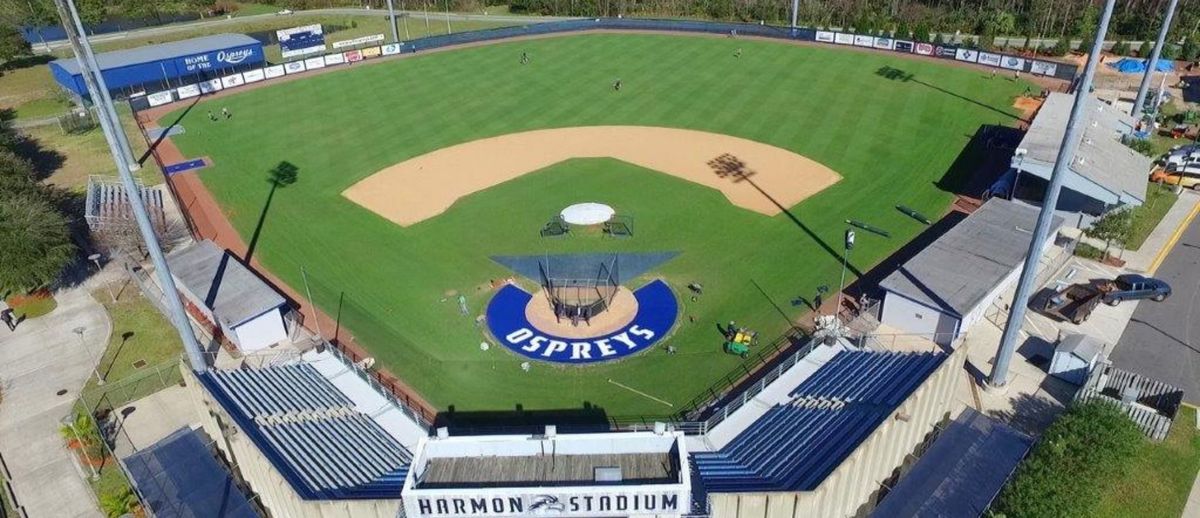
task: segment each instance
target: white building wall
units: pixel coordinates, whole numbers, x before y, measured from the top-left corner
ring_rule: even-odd
[[[204,431],[215,439],[215,443],[255,494],[273,518],[396,518],[402,507],[398,494],[395,500],[372,500],[310,501],[301,498],[248,437],[240,431],[218,403],[212,398],[187,367],[181,365],[186,384],[201,417]]]
[[[233,329],[235,342],[243,353],[249,353],[267,348],[287,339],[288,334],[280,308],[276,308],[252,319]]]
[[[952,340],[954,332],[958,329],[958,319],[954,316],[926,306],[895,292],[888,291],[884,297],[880,322],[908,333],[919,334],[939,338],[932,340],[943,345],[948,345]]]
[[[967,352],[963,346],[954,351],[922,385],[915,391],[814,490],[805,492],[727,493],[710,494],[710,511],[715,518],[768,518],[783,517],[798,518],[859,516],[875,506],[880,487],[928,435],[936,424],[946,418],[956,405],[953,395],[956,384],[965,382],[962,371]]]

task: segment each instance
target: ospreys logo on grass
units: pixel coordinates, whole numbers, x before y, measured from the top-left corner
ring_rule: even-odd
[[[514,285],[506,285],[498,291],[488,305],[486,321],[493,336],[512,352],[530,359],[557,363],[584,364],[615,360],[646,350],[666,336],[674,325],[678,315],[678,303],[673,292],[665,282],[656,279],[632,293],[638,304],[636,314],[629,323],[616,330],[588,338],[564,338],[538,328],[526,315],[526,308],[532,298],[531,294]]]
[[[640,514],[674,514],[680,510],[680,495],[672,492],[638,494],[523,495],[519,496],[453,496],[417,497],[416,505],[419,516],[429,518],[447,516],[518,516],[577,517]]]

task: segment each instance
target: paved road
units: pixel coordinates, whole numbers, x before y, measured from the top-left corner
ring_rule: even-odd
[[[12,486],[18,502],[32,518],[102,517],[92,493],[58,431],[64,418],[72,413],[72,406],[94,366],[94,360],[106,346],[111,330],[111,322],[105,309],[82,288],[56,293],[59,305],[51,314],[23,323],[14,333],[0,326],[0,380],[3,384],[3,400],[0,404],[0,451],[12,476]],[[72,329],[84,327],[83,344]]]
[[[1200,405],[1200,218],[1193,221],[1155,274],[1172,285],[1173,291],[1171,298],[1161,303],[1147,301],[1140,303],[1113,354],[1112,360],[1117,367],[1175,385],[1185,391],[1185,401]]]
[[[145,28],[129,31],[102,34],[89,37],[89,41],[94,45],[106,42],[160,35],[192,30],[203,27],[215,27],[285,17],[281,15],[271,13],[256,15],[212,18],[192,22]],[[396,10],[397,16],[407,16],[424,19],[427,15],[430,20],[444,21],[447,17],[452,21],[473,21],[508,22],[517,25],[572,19],[568,17],[503,15],[497,16],[478,14],[469,14]],[[302,15],[362,16],[388,16],[387,9],[334,8],[299,11],[286,17]],[[55,49],[69,47],[69,42],[65,40],[48,41],[44,46],[41,42],[36,42],[32,45],[35,52],[44,53]]]

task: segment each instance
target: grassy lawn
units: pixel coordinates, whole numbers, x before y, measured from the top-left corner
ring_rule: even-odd
[[[160,372],[168,382],[173,382],[179,373],[177,369],[158,369],[161,365],[174,363],[182,352],[182,345],[174,329],[154,305],[142,296],[136,287],[131,285],[123,288],[114,282],[111,286],[118,298],[116,302],[112,301],[107,290],[101,289],[93,293],[94,298],[104,304],[112,320],[113,329],[107,348],[99,363],[99,372],[106,382],[103,387],[96,386],[95,377],[90,377],[84,391],[88,403],[94,402],[99,394],[107,392],[109,397],[108,404],[114,407],[138,399],[164,388],[159,376]]]
[[[90,175],[116,175],[117,171],[102,131],[98,127],[82,133],[66,134],[55,124],[21,129],[21,133],[34,140],[40,148],[51,152],[45,155],[46,163],[40,165],[50,171],[50,175],[43,181],[69,190],[82,191]],[[118,113],[136,158],[140,158],[146,151],[147,145],[129,111],[127,105],[118,105]],[[134,172],[135,176],[148,186],[164,182],[161,174],[150,159],[149,166]]]
[[[803,313],[788,302],[798,296],[811,297],[818,285],[838,286],[841,240],[846,218],[868,222],[892,232],[892,239],[860,234],[851,265],[863,272],[926,228],[892,208],[901,203],[929,215],[942,215],[954,196],[944,188],[967,161],[958,155],[982,125],[1015,123],[1012,99],[1026,88],[1024,82],[994,81],[977,71],[879,53],[863,53],[759,41],[681,36],[596,34],[497,44],[356,67],[221,99],[237,116],[231,124],[211,124],[195,109],[182,121],[187,133],[174,138],[186,156],[210,156],[216,164],[200,173],[244,238],[253,234],[269,190],[265,173],[284,159],[299,167],[299,182],[276,193],[255,256],[291,286],[303,286],[299,268],[306,267],[316,303],[342,321],[378,359],[439,406],[460,409],[574,409],[593,404],[612,415],[669,414],[673,409],[609,383],[622,383],[679,406],[740,364],[741,358],[723,354],[714,323],[735,320],[773,338]],[[774,218],[735,209],[713,191],[609,159],[571,160],[468,197],[437,218],[403,229],[346,200],[339,193],[359,180],[397,162],[456,143],[523,130],[602,124],[623,124],[688,128],[738,136],[796,151],[839,172],[843,181]],[[685,282],[702,282],[705,294],[698,303],[682,302],[697,324],[682,324],[670,340],[680,354],[652,351],[615,364],[569,369],[540,365],[522,374],[517,357],[498,348],[480,352],[481,330],[442,299],[449,289],[467,294],[471,311],[481,312],[491,293],[480,286],[509,273],[488,258],[492,255],[595,250],[680,251],[681,255],[655,272],[680,289]],[[550,243],[536,238],[537,229],[562,206],[576,201],[606,201],[637,217],[638,236],[628,242],[580,238]],[[884,67],[901,70],[916,81],[896,80]],[[522,51],[532,55],[532,66],[516,65]],[[615,77],[626,86],[618,95],[609,87]]]
[[[10,295],[5,302],[12,308],[14,317],[21,320],[37,318],[49,314],[57,307],[57,303],[53,296],[48,293],[40,293],[36,295]]]
[[[1180,516],[1194,481],[1200,471],[1200,432],[1196,428],[1196,408],[1182,407],[1167,439],[1161,443],[1146,441],[1142,446],[1128,476],[1114,481],[1105,490],[1096,516],[1117,518],[1136,516],[1146,518],[1176,518]]]
[[[1178,199],[1172,187],[1150,183],[1147,187],[1147,194],[1145,203],[1134,211],[1131,227],[1132,227],[1128,248],[1132,250],[1139,250],[1147,238]]]
[[[45,56],[37,56],[12,64],[12,68],[0,72],[0,110],[13,110],[13,117],[20,119],[27,118],[42,118],[56,115],[69,111],[70,103],[59,92],[46,63],[51,59]]]

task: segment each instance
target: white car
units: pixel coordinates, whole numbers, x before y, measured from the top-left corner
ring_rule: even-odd
[[[1200,148],[1189,146],[1184,147],[1170,152],[1165,159],[1166,164],[1182,165],[1187,164],[1195,164],[1200,163]]]
[[[279,11],[275,14],[280,15],[289,15],[293,14],[293,11],[289,9],[284,9]]]

